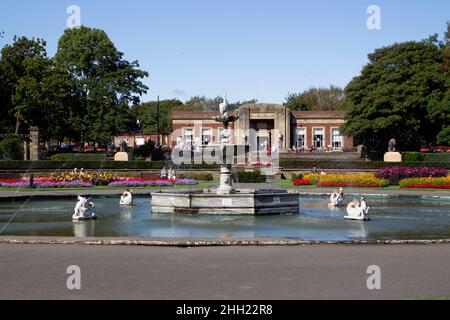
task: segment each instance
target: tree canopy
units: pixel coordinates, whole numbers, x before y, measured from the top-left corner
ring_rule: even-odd
[[[357,143],[366,145],[369,156],[373,159],[380,159],[387,150],[387,145],[390,138],[395,138],[399,149],[404,151],[411,150],[417,150],[422,146],[432,143],[448,143],[450,106],[449,102],[450,74],[444,60],[445,53],[448,48],[448,40],[446,45],[436,40],[436,36],[422,41],[398,43],[377,50],[369,56],[369,62],[363,69],[360,75],[354,78],[345,89],[347,111],[346,124],[341,128],[345,134],[354,137]]]
[[[344,97],[345,99],[344,89],[331,85],[330,87],[326,88],[317,88],[313,87],[300,93],[289,93],[284,104],[288,108],[293,111],[323,111],[344,110]]]
[[[125,131],[133,125],[135,121],[128,105],[139,103],[141,95],[147,92],[148,88],[142,83],[140,79],[147,77],[148,73],[139,69],[138,61],[129,62],[123,58],[123,53],[117,50],[112,42],[104,31],[85,27],[73,29],[67,29],[59,41],[58,50],[55,56],[56,65],[69,72],[76,91],[75,97],[78,107],[74,112],[75,118],[80,130],[80,137],[81,141],[104,143],[110,141],[112,135]]]
[[[136,105],[132,107],[132,112],[134,116],[140,123],[142,129],[144,133],[148,134],[152,133],[156,133],[158,128],[158,101],[152,101]],[[163,100],[159,102],[160,116],[160,132],[166,134],[171,132],[172,128],[171,113],[172,109],[182,106],[184,104],[179,100],[174,99],[170,100]]]

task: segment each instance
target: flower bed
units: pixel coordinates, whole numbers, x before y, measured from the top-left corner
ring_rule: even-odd
[[[310,180],[302,179],[297,179],[293,181],[293,185],[296,186],[311,185],[311,181]]]
[[[373,173],[369,173],[367,174],[324,174],[326,175],[318,174],[308,174],[304,176],[304,179],[310,181],[310,184],[316,185],[319,187],[381,187],[385,187],[389,184],[389,180],[377,178]],[[295,186],[295,180],[294,183]]]
[[[374,174],[370,173],[365,174],[328,174],[320,176],[318,186],[321,187],[327,187],[331,186],[336,187],[384,187],[388,186],[389,180],[377,178]]]
[[[74,170],[55,174],[52,174],[51,179],[55,181],[65,182],[78,181],[88,181],[96,185],[107,185],[111,182],[119,179],[119,177],[114,173],[106,171],[100,171],[88,172],[83,169],[79,170],[75,168]]]
[[[135,178],[118,177],[117,180],[113,181],[108,184],[109,187],[120,187],[124,188],[133,187],[145,187],[150,186],[167,187],[171,187],[175,185],[183,185],[188,186],[197,185],[198,181],[193,179],[163,180],[150,180]],[[40,177],[33,179],[33,187],[45,189],[54,188],[91,188],[95,186],[91,181],[72,180],[74,181],[59,181],[53,180],[53,178]],[[7,188],[30,188],[30,178],[24,178],[22,179],[14,179],[0,180],[0,187]]]
[[[93,187],[93,183],[76,180],[70,182],[66,182],[52,181],[47,179],[43,179],[39,181],[41,179],[38,179],[33,182],[33,187],[46,189],[47,188],[89,188]],[[30,184],[28,180],[24,180],[8,181],[2,180],[0,183],[0,187],[9,188],[30,188]]]
[[[447,170],[439,167],[391,167],[385,168],[379,170],[376,177],[383,179],[388,179],[391,185],[397,185],[400,180],[408,178],[438,177],[447,177]]]
[[[426,178],[409,178],[401,180],[400,183],[401,188],[407,189],[410,188],[414,188],[437,189],[450,189],[450,177],[446,177],[436,178],[428,177]]]

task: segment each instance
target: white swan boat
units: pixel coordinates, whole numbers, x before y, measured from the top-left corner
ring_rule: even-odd
[[[330,203],[327,205],[330,207],[334,207],[343,206],[344,204],[344,198],[343,189],[341,188],[340,187],[339,192],[335,190],[331,195],[330,198]]]
[[[133,204],[133,197],[131,192],[127,190],[122,195],[120,199],[120,205],[124,205],[129,206]]]
[[[368,207],[366,203],[364,198],[362,197],[360,201],[353,201],[348,204],[347,209],[347,216],[344,217],[345,219],[352,220],[366,221],[370,220],[368,216],[368,214],[370,207]]]

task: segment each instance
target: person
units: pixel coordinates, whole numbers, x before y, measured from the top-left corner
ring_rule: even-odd
[[[34,188],[34,176],[35,175],[31,174],[29,180],[29,186],[30,188]]]
[[[163,167],[163,168],[160,173],[160,178],[163,179],[167,179],[168,177],[168,173],[166,167]]]
[[[168,178],[169,180],[173,180],[174,172],[175,171],[171,168],[169,168],[168,173]]]

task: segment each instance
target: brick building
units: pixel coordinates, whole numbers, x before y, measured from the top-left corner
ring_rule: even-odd
[[[249,104],[229,113],[239,116],[239,120],[231,126],[232,132],[231,143],[238,144],[252,144],[258,146],[277,146],[281,152],[296,148],[315,148],[321,150],[341,150],[345,151],[353,149],[354,145],[351,137],[342,136],[339,129],[344,122],[345,111],[291,111],[283,105],[273,104]],[[213,117],[220,114],[216,112],[204,112],[174,111],[172,115],[173,129],[172,144],[189,142],[193,141],[203,145],[220,143],[221,124],[214,122]]]

